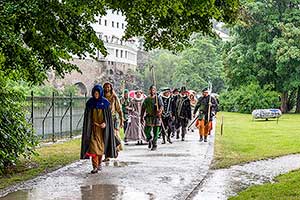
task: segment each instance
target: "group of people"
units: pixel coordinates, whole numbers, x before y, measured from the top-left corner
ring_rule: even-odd
[[[113,89],[113,85],[107,82],[102,86],[96,84],[92,90],[92,97],[87,101],[84,116],[81,151],[81,159],[92,158],[93,169],[90,173],[96,173],[101,170],[101,162],[118,157],[118,152],[122,150],[122,145],[120,135],[120,128],[124,128],[125,136],[124,140],[126,145],[130,141],[137,141],[137,144],[148,143],[148,148],[153,151],[157,149],[158,143],[158,138],[162,137],[162,144],[168,143],[172,144],[172,138],[181,139],[183,142],[187,133],[188,123],[191,127],[196,120],[196,126],[199,130],[200,142],[207,142],[207,138],[212,128],[212,122],[216,114],[218,106],[217,100],[210,95],[207,88],[202,90],[202,95],[198,100],[194,93],[189,93],[184,86],[179,91],[178,89],[162,88],[160,94],[157,93],[157,88],[153,85],[150,87],[148,96],[144,95],[142,90],[136,90],[133,98],[129,98],[129,91],[125,89],[120,100]]]

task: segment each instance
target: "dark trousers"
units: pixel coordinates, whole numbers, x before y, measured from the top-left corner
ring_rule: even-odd
[[[165,141],[165,137],[166,135],[169,140],[171,135],[172,129],[172,122],[171,117],[165,117],[167,118],[162,118],[162,120],[165,130],[162,128],[161,131],[164,142]]]
[[[178,118],[176,121],[176,128],[177,136],[175,137],[179,138],[180,130],[181,128],[181,137],[184,138],[186,133],[187,133],[187,131],[188,119],[186,119]]]

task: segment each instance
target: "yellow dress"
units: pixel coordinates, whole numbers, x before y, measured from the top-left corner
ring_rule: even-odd
[[[88,153],[89,152],[90,154],[103,155],[104,153],[104,128],[103,130],[100,126],[101,123],[105,122],[104,118],[104,114],[102,109],[93,109],[92,112],[92,119],[93,123],[92,128],[92,132],[90,144]]]

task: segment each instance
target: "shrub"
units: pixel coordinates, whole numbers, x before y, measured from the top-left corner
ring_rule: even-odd
[[[222,110],[231,112],[250,113],[255,109],[277,108],[281,105],[280,104],[278,96],[279,94],[277,92],[271,91],[269,87],[267,86],[266,86],[262,88],[257,84],[256,83],[252,83],[248,85],[244,85],[234,90],[226,91],[228,92],[223,92],[220,96],[220,106]]]
[[[0,112],[0,174],[2,174],[11,166],[22,156],[27,157],[34,153],[33,148],[36,146],[37,142],[30,125],[26,120],[25,116],[26,112],[26,101],[25,94],[19,89],[10,86],[8,79],[0,72]]]

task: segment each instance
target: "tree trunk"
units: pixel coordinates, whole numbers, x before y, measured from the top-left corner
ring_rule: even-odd
[[[296,109],[295,113],[300,113],[300,86],[298,87],[297,96],[296,105]]]
[[[283,92],[281,95],[281,109],[282,113],[287,113],[288,109],[288,92]]]

